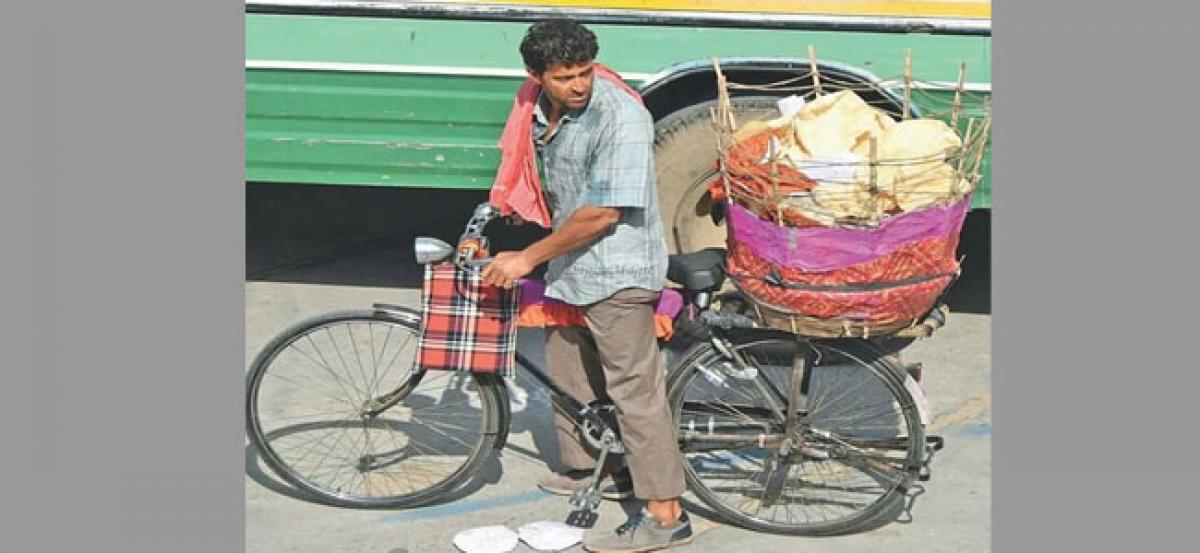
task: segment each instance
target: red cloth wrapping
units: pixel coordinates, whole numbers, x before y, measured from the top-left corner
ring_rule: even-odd
[[[738,285],[753,297],[772,305],[780,306],[810,317],[841,319],[867,324],[884,325],[916,319],[929,310],[953,279],[953,275],[945,275],[920,282],[864,291],[840,290],[835,291],[829,290],[815,291],[783,288],[760,279],[750,278],[738,280]]]
[[[732,233],[728,245],[727,267],[729,276],[752,298],[805,316],[826,319],[839,319],[880,326],[911,320],[924,315],[952,281],[959,268],[955,255],[960,235],[956,232],[948,235],[928,237],[904,244],[891,252],[865,261],[836,269],[811,271],[777,264],[757,255],[748,244],[737,241]]]
[[[514,212],[524,219],[538,224],[544,228],[550,228],[551,218],[542,191],[531,137],[535,104],[541,88],[534,80],[528,78],[519,88],[499,142],[501,160],[489,197],[489,203],[498,208],[504,216]],[[641,97],[635,90],[626,85],[619,75],[601,64],[594,64],[595,75],[612,82],[641,103]]]

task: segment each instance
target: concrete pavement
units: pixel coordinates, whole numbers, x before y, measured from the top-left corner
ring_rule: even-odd
[[[934,338],[912,345],[905,358],[925,363],[925,388],[935,414],[933,429],[947,437],[947,447],[935,458],[933,479],[914,505],[911,521],[894,523],[868,533],[830,538],[789,537],[758,533],[722,524],[689,494],[687,505],[701,534],[681,551],[712,552],[754,548],[758,551],[865,552],[959,552],[988,551],[990,540],[990,315],[954,313],[947,326]],[[538,520],[562,520],[569,510],[565,498],[540,492],[534,484],[547,468],[541,458],[554,448],[546,394],[526,377],[519,377],[513,389],[514,415],[508,446],[481,470],[480,478],[454,501],[417,509],[368,511],[330,507],[308,501],[269,472],[249,446],[246,452],[246,551],[397,552],[454,552],[453,534],[472,527],[501,524],[514,528]],[[275,333],[299,319],[329,310],[370,307],[375,300],[416,306],[419,291],[411,288],[381,288],[250,281],[246,286],[247,361]],[[623,522],[632,504],[603,503],[598,526],[611,527]],[[522,350],[540,361],[540,332],[521,332]],[[515,552],[534,551],[520,543]]]

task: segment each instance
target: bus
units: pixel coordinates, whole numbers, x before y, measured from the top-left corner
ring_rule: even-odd
[[[811,77],[815,64],[827,88],[854,83],[896,92],[902,75],[913,75],[911,110],[936,112],[958,93],[986,100],[963,105],[963,118],[981,116],[991,92],[991,2],[972,0],[453,0],[424,1],[352,0],[245,0],[245,172],[247,182],[417,188],[431,190],[485,190],[491,187],[499,160],[498,140],[520,82],[527,77],[517,48],[529,23],[551,17],[569,17],[585,24],[596,33],[601,47],[596,60],[614,69],[641,94],[656,123],[655,151],[661,205],[672,251],[693,251],[716,241],[712,220],[699,209],[707,183],[714,177],[715,141],[709,113],[717,97],[714,57],[731,82],[768,84]],[[734,112],[744,119],[776,115],[775,100],[786,92],[768,86],[733,94]],[[990,155],[986,155],[971,207],[991,209]]]

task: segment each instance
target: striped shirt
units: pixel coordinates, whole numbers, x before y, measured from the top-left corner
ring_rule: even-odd
[[[659,212],[653,153],[654,128],[650,114],[630,96],[603,78],[595,78],[591,98],[587,106],[566,112],[559,121],[558,129],[548,142],[542,140],[548,127],[546,114],[551,108],[543,93],[535,106],[533,136],[543,174],[543,189],[552,218],[552,228],[559,229],[577,209],[585,205],[622,208],[619,222],[596,241],[551,260],[546,275],[546,296],[575,305],[588,305],[604,299],[624,288],[635,287],[654,291],[661,290],[666,276],[667,254],[664,231]]]

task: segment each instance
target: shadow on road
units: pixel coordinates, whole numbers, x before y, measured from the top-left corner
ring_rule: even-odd
[[[245,447],[245,473],[258,484],[271,491],[290,498],[316,504],[325,504],[321,499],[280,480],[277,476],[267,471],[258,451],[251,443]],[[485,484],[495,484],[501,480],[502,470],[499,460],[494,455],[481,465],[468,481],[435,501],[417,506],[426,507],[450,503],[469,496],[480,490]],[[383,507],[380,509],[403,509],[394,507]]]

